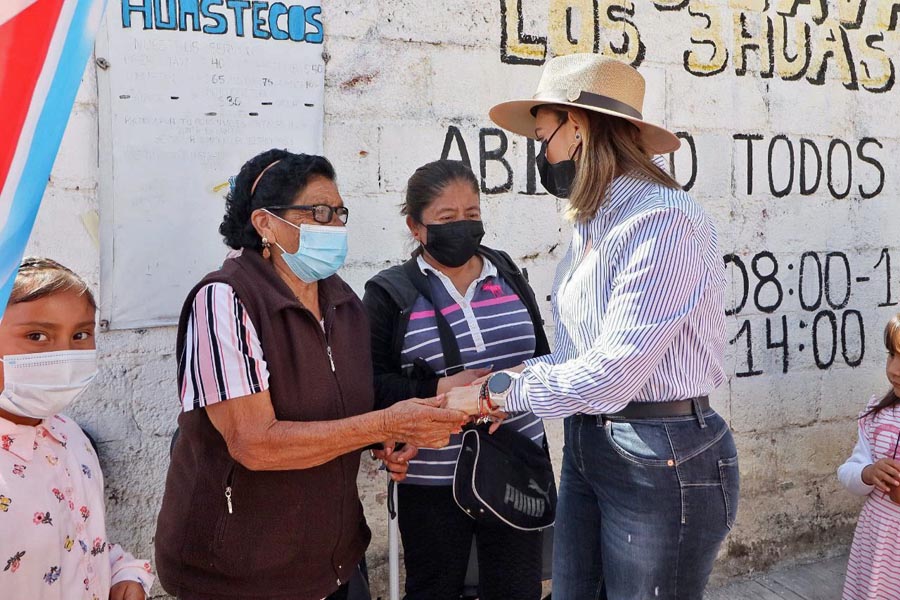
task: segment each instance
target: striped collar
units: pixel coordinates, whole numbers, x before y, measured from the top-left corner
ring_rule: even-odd
[[[637,192],[641,191],[648,186],[654,185],[652,182],[626,174],[616,177],[612,182],[606,199],[602,204],[598,212],[602,214],[607,212],[625,200],[635,196]],[[655,156],[651,161],[663,171],[668,171],[665,159],[660,156]]]
[[[613,179],[605,199],[594,216],[588,221],[576,224],[576,226],[587,232],[598,233],[597,228],[600,227],[610,213],[622,207],[628,200],[644,197],[648,189],[657,185],[655,183],[629,175],[621,175]],[[665,159],[661,156],[654,156],[653,163],[664,171],[668,171]]]
[[[476,283],[490,277],[498,277],[498,272],[496,267],[492,262],[482,255],[483,266],[480,274],[476,279]],[[429,271],[439,276],[447,277],[446,275],[426,262],[421,254],[418,254],[417,259],[417,265],[423,274],[425,274]]]

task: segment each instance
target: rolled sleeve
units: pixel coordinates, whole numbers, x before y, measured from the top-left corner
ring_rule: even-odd
[[[195,296],[185,338],[184,360],[185,368],[180,384],[182,407],[185,412],[223,401],[266,391],[269,387],[268,369],[257,332],[244,306],[231,287],[223,283],[213,283],[201,288]]]
[[[563,359],[555,353],[551,352],[552,353],[527,359],[522,363],[527,367],[539,364],[559,364]]]
[[[109,550],[111,581],[111,587],[123,581],[133,581],[140,584],[148,598],[154,579],[149,562],[144,560],[137,559],[118,545],[110,543]]]

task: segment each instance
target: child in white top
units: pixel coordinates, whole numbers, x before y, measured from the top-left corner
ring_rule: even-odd
[[[103,477],[94,447],[78,425],[60,413],[87,388],[97,371],[94,331],[96,304],[84,281],[66,268],[48,259],[25,259],[18,272],[7,308],[0,323],[0,484],[0,596],[5,600],[145,600],[153,580],[148,561],[139,560],[106,539]]]
[[[885,328],[884,341],[887,352],[886,374],[892,389],[882,398],[873,397],[859,419],[858,442],[851,456],[838,470],[839,481],[852,493],[868,497],[860,513],[851,549],[842,600],[870,600],[888,598],[900,598],[900,505],[891,499],[891,490],[898,501],[900,498],[900,467],[900,375],[900,313],[891,319]]]

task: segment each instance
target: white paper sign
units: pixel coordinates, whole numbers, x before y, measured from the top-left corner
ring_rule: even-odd
[[[98,40],[97,55],[100,92],[101,318],[112,328],[131,328],[175,324],[186,295],[202,276],[220,265],[227,251],[217,230],[223,216],[229,178],[237,174],[243,162],[271,147],[321,155],[323,146],[324,92],[323,28],[319,6],[239,0],[115,0],[108,5],[105,31]]]

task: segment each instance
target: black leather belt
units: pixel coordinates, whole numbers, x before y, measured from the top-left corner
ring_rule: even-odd
[[[708,396],[703,396],[696,398],[678,401],[662,402],[631,402],[623,409],[616,413],[601,415],[605,418],[612,419],[643,419],[690,416],[695,414],[695,402],[700,412],[705,412],[710,408]]]

